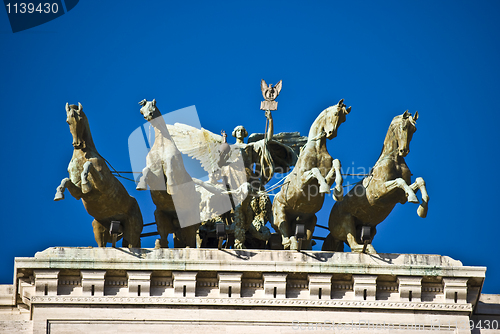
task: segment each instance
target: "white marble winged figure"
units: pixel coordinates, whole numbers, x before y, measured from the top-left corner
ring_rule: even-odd
[[[213,133],[203,128],[199,129],[186,124],[176,123],[173,125],[167,125],[168,131],[180,152],[198,160],[203,168],[208,173],[209,179],[207,183],[194,178],[193,179],[197,186],[197,191],[201,194],[200,211],[200,220],[205,221],[221,215],[231,210],[233,206],[237,206],[245,199],[248,194],[249,188],[247,181],[245,169],[240,147],[236,145],[228,145],[225,132],[221,136]]]
[[[203,128],[199,129],[182,123],[176,123],[173,125],[167,125],[168,130],[172,137],[178,149],[183,153],[200,161],[204,170],[211,175],[216,174],[220,171],[223,166],[237,162],[241,157],[240,147],[234,145],[230,146],[227,142],[225,131],[222,136],[215,134]]]

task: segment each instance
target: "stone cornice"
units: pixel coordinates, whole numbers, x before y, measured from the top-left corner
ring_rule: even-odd
[[[109,304],[158,305],[215,306],[219,305],[243,307],[241,306],[299,307],[314,307],[370,309],[397,310],[422,311],[445,312],[472,312],[472,306],[470,303],[462,304],[454,304],[423,302],[409,302],[375,301],[317,300],[295,299],[266,299],[244,298],[208,298],[188,297],[184,298],[168,297],[125,297],[107,296],[101,297],[65,296],[33,296],[31,299],[31,305],[42,304],[49,304],[53,305],[60,304],[99,304],[104,305]]]
[[[340,273],[378,275],[444,276],[453,277],[471,277],[484,279],[486,267],[477,267],[463,266],[461,262],[445,256],[435,255],[395,254],[365,254],[336,252],[306,251],[235,250],[197,249],[152,249],[92,248],[70,248],[54,247],[38,253],[32,258],[15,258],[16,268],[35,269],[56,269],[131,270],[156,270],[179,271],[229,271],[290,272],[327,273],[335,274]]]

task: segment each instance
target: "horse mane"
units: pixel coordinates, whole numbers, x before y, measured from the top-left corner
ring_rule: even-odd
[[[314,127],[315,130],[322,119],[323,120],[326,116],[327,113],[331,111],[331,109],[335,107],[335,108],[338,107],[338,103],[337,105],[331,106],[323,110],[316,118],[312,124],[309,131],[308,136],[308,141],[310,141],[315,136],[311,133]]]
[[[82,111],[84,124],[85,128],[84,134],[84,138],[85,146],[96,151],[96,148],[92,137],[88,120],[87,116]]]

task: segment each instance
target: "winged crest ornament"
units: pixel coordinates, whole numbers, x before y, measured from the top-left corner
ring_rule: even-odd
[[[277,103],[275,100],[278,96],[282,88],[282,80],[281,80],[274,86],[271,85],[273,84],[267,84],[263,78],[261,81],[261,86],[262,94],[265,100],[261,102],[261,110],[277,110]]]

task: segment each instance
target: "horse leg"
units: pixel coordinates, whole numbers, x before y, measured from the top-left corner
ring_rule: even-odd
[[[332,167],[329,172],[325,178],[326,183],[327,183],[330,188],[334,181],[335,182],[335,186],[333,196],[334,196],[336,201],[342,201],[343,197],[343,190],[342,183],[343,185],[343,180],[341,172],[341,165],[339,160],[335,159],[332,163]]]
[[[197,248],[198,244],[198,231],[200,224],[194,224],[196,225],[191,225],[180,229],[179,236],[185,246],[183,247],[193,248]]]
[[[102,185],[101,175],[95,168],[91,161],[86,161],[83,167],[83,170],[81,174],[81,188],[83,193],[89,193],[92,189],[92,185],[88,180],[88,174],[90,173],[97,188],[103,188]]]
[[[183,234],[181,229],[180,226],[178,218],[172,218],[172,230],[173,236],[174,248],[185,248],[187,245],[183,237]]]
[[[324,251],[343,252],[344,250],[344,241],[340,240],[334,238],[330,232],[325,239],[321,250]]]
[[[54,201],[64,200],[64,194],[65,188],[69,190],[71,195],[78,200],[82,197],[82,193],[80,188],[75,185],[74,184],[69,178],[64,178],[61,182],[60,186],[57,187],[56,194],[54,198]]]
[[[419,177],[418,177],[415,182],[411,185],[410,184],[410,188],[414,191],[420,190],[422,194],[422,202],[419,206],[417,210],[417,214],[422,218],[425,218],[427,214],[428,208],[429,197],[426,188],[425,182],[423,178]]]
[[[172,215],[164,212],[157,209],[154,213],[157,226],[157,230],[159,233],[160,237],[155,244],[155,248],[168,248],[168,238],[167,240],[169,234],[174,232],[173,219]]]
[[[92,223],[94,234],[95,239],[99,247],[106,247],[106,245],[110,238],[109,229],[108,229],[102,225],[99,221],[95,220]]]
[[[81,187],[82,191],[84,194],[90,192],[90,191],[92,188],[91,184],[89,184],[88,179],[89,169],[92,164],[90,161],[86,161],[83,167],[83,170],[81,174]]]
[[[145,167],[142,171],[142,174],[137,185],[136,190],[147,190],[147,181],[148,175],[150,171],[149,167]]]
[[[317,223],[317,218],[315,214],[312,214],[311,216],[304,220],[305,229],[306,235],[305,239],[302,244],[302,249],[309,250],[313,249],[312,248],[311,242],[316,223]]]
[[[330,185],[326,182],[319,169],[320,168],[314,167],[307,173],[303,176],[302,183],[304,184],[308,181],[313,178],[316,178],[320,186],[319,191],[319,193],[330,193]]]
[[[54,199],[54,201],[64,200],[64,192],[66,188],[66,184],[68,181],[71,182],[69,178],[66,178],[62,180],[60,185],[56,188],[56,193]]]
[[[412,203],[419,203],[419,201],[414,192],[407,184],[402,178],[395,178],[397,179],[385,182],[386,189],[390,192],[398,188],[404,190],[408,201]]]
[[[281,234],[282,238],[282,244],[284,247],[284,249],[290,249],[291,242],[290,237],[291,237],[290,228],[290,224],[287,218],[286,213],[285,207],[276,197],[273,202],[273,208],[272,206],[273,216],[273,227],[275,231]]]
[[[187,246],[183,239],[182,234],[179,227],[178,229],[176,226],[174,233],[173,231],[173,236],[174,248],[184,248]],[[178,220],[176,219],[175,219],[173,220],[177,221],[177,223],[173,225],[178,225]]]
[[[247,199],[235,207],[234,214],[234,249],[245,249],[244,243],[246,239],[247,221],[248,220],[247,215],[248,211],[247,209],[250,201],[251,200]]]
[[[375,254],[377,253],[371,243],[368,243],[366,249],[366,253],[371,254]],[[371,238],[372,242],[374,237],[377,232],[376,228],[374,225],[371,229]]]
[[[200,235],[200,233],[199,228],[201,227],[201,223],[197,225],[196,236],[196,248],[201,248],[202,243],[203,241]]]
[[[334,240],[342,240],[346,242],[349,246],[351,248],[351,252],[361,253],[363,249],[364,245],[360,244],[356,241],[356,228],[355,219],[352,215],[348,213],[342,214],[337,211],[337,212],[332,211],[329,223],[331,235]],[[366,251],[369,253],[376,253],[371,244],[368,244]]]
[[[123,234],[122,247],[135,248],[140,248],[141,244],[140,236],[143,228],[143,222],[141,213],[137,202],[135,199],[131,199],[132,203],[128,213],[128,216],[124,225],[124,230]]]

